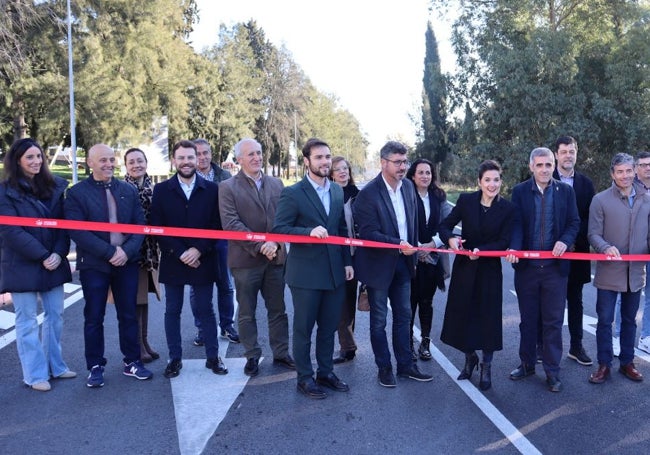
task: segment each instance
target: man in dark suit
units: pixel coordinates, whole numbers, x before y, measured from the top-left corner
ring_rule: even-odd
[[[337,391],[346,391],[350,388],[333,373],[334,335],[337,329],[345,296],[345,281],[354,277],[349,247],[319,243],[315,244],[291,243],[285,267],[285,280],[291,290],[294,308],[293,331],[293,350],[298,379],[297,389],[311,398],[320,399],[327,396],[321,385]],[[303,180],[283,190],[277,207],[273,233],[309,236],[324,240],[330,234],[346,237],[347,233],[343,208],[343,192],[340,186],[330,183],[328,177],[332,163],[330,148],[323,140],[313,138],[308,140],[302,150],[307,173]],[[317,322],[316,357],[318,368],[314,382],[310,353],[312,329]]]
[[[418,221],[415,189],[410,179],[404,179],[408,165],[406,146],[398,142],[389,141],[380,149],[381,173],[361,190],[353,206],[353,218],[359,227],[359,238],[402,246],[398,249],[358,248],[354,256],[358,279],[367,285],[370,308],[370,337],[378,372],[379,383],[385,387],[396,387],[396,382],[393,373],[390,353],[385,329],[389,298],[393,314],[393,349],[397,364],[397,376],[421,381],[432,381],[432,376],[419,371],[416,362],[412,359],[410,345],[410,327],[411,315],[410,292],[411,280],[415,277],[416,265],[415,247],[418,243]]]
[[[526,259],[521,261],[512,253],[505,257],[515,268],[514,278],[521,318],[520,327],[520,345],[519,352],[521,363],[510,375],[511,380],[520,380],[535,373],[538,322],[541,316],[542,323],[543,365],[547,377],[546,381],[550,391],[559,392],[562,387],[559,377],[559,365],[562,354],[562,332],[568,275],[570,266],[568,261],[556,259]],[[513,187],[512,198],[516,211],[510,246],[511,250],[551,251],[553,256],[559,257],[572,247],[580,227],[580,223],[573,188],[552,178],[555,163],[553,153],[548,148],[536,148],[530,154],[529,167],[533,177]]]
[[[288,319],[285,307],[283,270],[286,257],[286,246],[285,242],[261,241],[230,241],[228,245],[228,263],[234,277],[239,307],[238,321],[240,338],[245,350],[247,361],[243,372],[249,376],[256,376],[259,371],[258,366],[262,351],[258,343],[256,313],[258,294],[262,293],[267,311],[268,321],[269,342],[273,351],[274,363],[295,370],[295,364],[288,351]],[[281,179],[265,175],[261,170],[263,159],[261,145],[253,139],[243,139],[234,146],[234,154],[241,169],[234,177],[221,183],[219,189],[219,203],[222,225],[227,231],[254,232],[269,232],[273,226],[277,206],[283,186]]]
[[[215,265],[216,269],[217,305],[219,317],[220,335],[233,343],[240,343],[239,335],[234,327],[234,293],[231,276],[227,263],[228,253],[228,240],[218,239],[216,243]],[[200,138],[191,141],[197,146],[197,174],[205,179],[218,184],[232,177],[229,171],[222,168],[216,163],[212,162],[212,152],[210,144],[206,139]],[[203,346],[203,339],[199,320],[194,320],[197,328],[197,334],[193,341],[194,346]],[[190,286],[190,303],[194,298],[194,289]]]
[[[191,305],[194,317],[199,320],[202,329],[207,360],[205,366],[216,374],[227,374],[228,371],[218,355],[216,320],[212,304],[213,283],[215,279],[215,241],[211,239],[183,237],[158,236],[161,253],[159,281],[165,284],[165,299],[166,303],[165,328],[170,359],[163,374],[169,379],[178,376],[182,367],[182,356],[180,320],[184,297],[184,288],[185,284],[193,286],[195,297]],[[150,219],[151,225],[206,229],[221,229],[218,204],[218,189],[217,185],[204,179],[196,174],[196,145],[190,141],[182,140],[174,145],[172,152],[173,163],[178,171],[174,176],[154,187]]]
[[[555,142],[555,157],[558,162],[552,178],[573,186],[575,193],[580,224],[580,228],[575,241],[574,252],[588,253],[590,250],[587,236],[590,204],[595,194],[594,186],[591,180],[585,175],[575,170],[578,148],[576,140],[570,136],[560,136]],[[571,260],[567,288],[567,302],[568,324],[570,336],[570,348],[567,357],[574,360],[579,364],[587,366],[592,365],[593,362],[584,349],[582,342],[583,334],[583,303],[582,298],[583,284],[591,282],[591,262],[582,260]]]

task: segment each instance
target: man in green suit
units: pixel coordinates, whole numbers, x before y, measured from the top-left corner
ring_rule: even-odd
[[[298,379],[297,389],[310,398],[321,399],[327,396],[321,385],[336,391],[348,391],[350,387],[333,373],[334,335],[337,329],[345,293],[345,281],[354,277],[349,247],[319,243],[310,244],[291,243],[285,267],[285,280],[291,290],[294,308],[293,331],[293,349]],[[273,233],[309,236],[321,239],[327,238],[329,234],[347,237],[343,208],[343,192],[341,187],[329,181],[328,177],[332,163],[330,147],[323,140],[312,138],[307,141],[302,152],[307,173],[303,180],[283,190],[277,208]],[[316,339],[316,358],[318,366],[315,379],[310,356],[312,329],[318,324]]]

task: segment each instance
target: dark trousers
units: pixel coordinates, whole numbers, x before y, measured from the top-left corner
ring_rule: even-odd
[[[80,279],[85,302],[84,311],[84,334],[86,365],[89,370],[96,365],[106,365],[104,354],[104,320],[109,287],[112,291],[118,320],[119,340],[121,351],[124,357],[123,361],[127,364],[140,359],[140,347],[138,343],[138,326],[136,316],[136,300],[138,281],[138,263],[130,263],[120,267],[111,267],[110,274],[94,270],[80,270]]]
[[[345,282],[345,297],[342,308],[340,321],[338,327],[338,334],[341,353],[343,355],[347,352],[355,352],[357,349],[356,343],[354,337],[354,331],[356,311],[358,283],[358,280],[354,279]]]
[[[244,357],[259,359],[263,353],[258,341],[258,332],[256,314],[258,295],[261,291],[267,311],[269,342],[275,359],[284,358],[288,356],[288,318],[285,305],[284,296],[285,283],[283,278],[284,266],[267,263],[256,267],[240,268],[233,268],[232,272],[236,286],[239,316],[238,321],[240,340],[245,350]]]
[[[567,311],[568,325],[570,337],[570,345],[572,349],[578,349],[582,347],[583,331],[583,301],[582,299],[583,283],[577,282],[570,280],[567,285]]]
[[[413,330],[416,314],[419,314],[421,334],[422,337],[430,338],[433,315],[433,299],[436,289],[436,281],[437,265],[430,264],[418,261],[415,279],[411,281],[411,287],[410,300],[412,312],[410,326],[410,334],[413,338]]]
[[[227,266],[228,244],[226,240],[218,240],[216,244],[216,258],[218,266],[216,283],[217,291],[217,305],[219,317],[219,326],[222,331],[233,326],[234,322],[234,290],[230,271]],[[195,318],[195,325],[197,328],[200,336],[202,336],[202,330],[200,321]],[[195,297],[193,285],[190,288],[190,302],[191,304]]]
[[[519,354],[522,363],[529,366],[534,366],[536,362],[536,352],[538,325],[540,318],[542,326],[543,366],[546,373],[551,376],[558,376],[562,354],[562,329],[566,297],[567,277],[560,273],[559,266],[553,264],[540,267],[529,265],[522,269],[516,270],[514,279],[518,300],[521,320],[520,325],[520,343]]]
[[[218,357],[218,348],[216,322],[212,301],[213,283],[201,285],[194,285],[194,299],[190,301],[192,312],[195,319],[200,321],[203,332],[203,339],[207,358],[213,359]],[[165,284],[165,296],[166,308],[164,320],[166,337],[168,346],[170,359],[182,359],[182,345],[180,323],[184,297],[184,285],[175,285]]]
[[[345,297],[345,285],[343,284],[332,290],[322,290],[308,289],[290,286],[294,308],[293,331],[293,351],[299,383],[314,376],[311,359],[311,336],[315,324],[317,324],[315,353],[318,367],[317,376],[326,376],[333,371],[334,335],[340,319],[342,303]]]

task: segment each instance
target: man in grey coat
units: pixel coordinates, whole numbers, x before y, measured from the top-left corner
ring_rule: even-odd
[[[593,199],[590,208],[588,235],[589,241],[596,252],[612,256],[613,260],[597,261],[594,285],[597,289],[596,309],[598,317],[596,336],[597,342],[597,357],[600,368],[590,375],[589,382],[600,385],[610,377],[610,370],[613,359],[612,328],[616,300],[619,292],[621,296],[620,372],[629,379],[638,382],[643,381],[643,376],[634,366],[634,342],[636,334],[636,315],[639,305],[641,290],[645,284],[645,262],[614,260],[625,254],[648,254],[650,242],[650,195],[637,189],[634,184],[634,157],[624,153],[614,155],[610,169],[613,183],[610,188],[597,194]]]

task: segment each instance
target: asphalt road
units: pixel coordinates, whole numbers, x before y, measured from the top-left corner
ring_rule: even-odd
[[[420,363],[421,369],[435,376],[429,384],[400,379],[395,390],[379,386],[369,341],[367,313],[357,313],[357,358],[352,362],[336,367],[336,373],[351,386],[348,393],[331,392],[327,399],[313,402],[296,391],[295,374],[272,364],[263,303],[258,307],[258,325],[265,358],[260,365],[260,375],[252,380],[243,375],[243,347],[220,340],[220,352],[231,372],[226,376],[216,376],[203,367],[204,350],[191,345],[194,332],[188,304],[183,314],[184,366],[180,377],[170,380],[163,378],[164,358],[148,365],[156,376],[148,382],[122,376],[115,309],[109,304],[106,319],[106,386],[98,390],[85,387],[85,364],[83,354],[83,302],[80,290],[68,292],[63,339],[64,354],[70,367],[81,374],[76,379],[53,381],[53,390],[44,394],[24,387],[12,329],[0,331],[0,446],[3,454],[42,453],[109,454],[119,453],[160,454],[226,453],[249,454],[325,453],[329,454],[536,453],[560,454],[603,453],[630,454],[649,453],[650,425],[648,418],[650,379],[636,384],[614,371],[609,382],[596,386],[586,381],[594,367],[585,367],[565,358],[562,362],[561,378],[565,389],[559,394],[547,391],[540,365],[536,375],[516,383],[508,379],[509,372],[518,365],[519,315],[514,293],[511,267],[505,263],[503,322],[504,328],[504,350],[495,354],[493,365],[493,388],[485,393],[478,390],[476,373],[471,381],[455,381],[465,356],[438,341],[447,294],[436,293],[434,308],[434,361]],[[595,289],[587,284],[584,295],[586,320],[584,342],[587,351],[595,360]],[[166,358],[162,303],[150,302],[150,342]],[[649,356],[643,355],[635,359],[640,370],[650,377]],[[285,294],[289,314],[293,312],[289,290]],[[568,329],[564,330],[565,355],[568,348]]]

